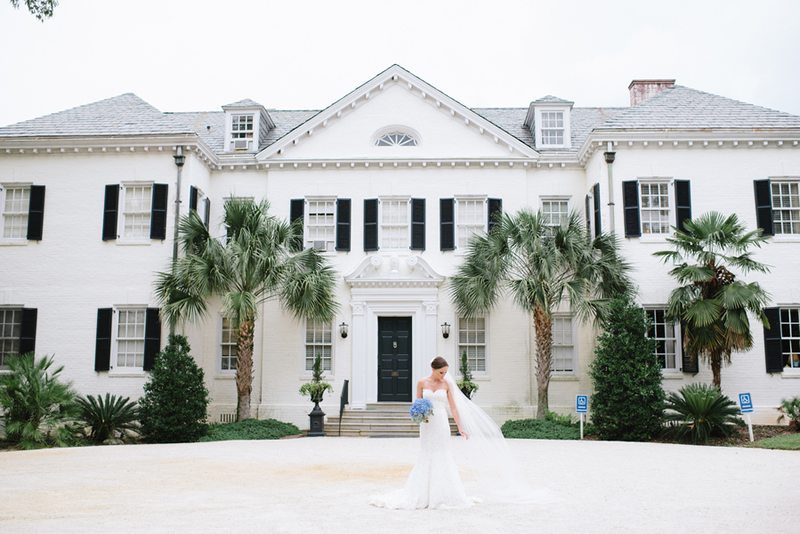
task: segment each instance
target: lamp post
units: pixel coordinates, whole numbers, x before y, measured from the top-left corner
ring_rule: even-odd
[[[173,155],[174,161],[177,168],[175,209],[174,226],[173,251],[172,258],[172,268],[174,272],[178,256],[179,226],[180,212],[182,179],[182,169],[185,163],[185,157],[183,151],[183,146],[177,146],[175,155]],[[174,335],[175,331],[175,325],[172,321],[170,324],[170,335]]]
[[[604,152],[605,162],[607,163],[608,181],[608,196],[609,200],[608,204],[609,210],[609,227],[611,235],[615,233],[615,220],[614,216],[615,208],[613,189],[613,164],[615,160],[615,153],[612,149],[612,145],[610,141],[608,144],[608,151]]]

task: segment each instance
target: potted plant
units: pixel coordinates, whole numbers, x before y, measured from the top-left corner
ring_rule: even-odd
[[[476,383],[472,381],[472,375],[468,363],[467,355],[466,351],[463,351],[461,356],[460,365],[461,378],[457,382],[458,387],[467,398],[471,399],[473,394],[477,391],[479,387]]]
[[[320,354],[316,354],[312,368],[312,380],[302,385],[299,391],[302,395],[308,395],[315,406],[309,414],[310,421],[309,436],[324,436],[324,418],[325,414],[321,409],[319,405],[326,391],[333,391],[332,385],[324,381]]]

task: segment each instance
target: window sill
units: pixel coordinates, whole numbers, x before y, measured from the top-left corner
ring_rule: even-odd
[[[335,381],[335,376],[331,376],[327,375],[328,371],[323,371],[324,378],[321,380],[329,383],[333,386]],[[312,381],[313,377],[312,373],[309,370],[308,374],[299,376],[299,380],[303,382],[308,382]]]
[[[781,374],[781,378],[786,379],[800,379],[800,368],[791,368],[787,370],[784,370]]]
[[[682,380],[684,377],[682,372],[677,370],[670,370],[666,371],[662,370],[662,380]]]
[[[661,235],[653,235],[643,236],[645,235],[639,237],[639,241],[642,243],[647,243],[662,244],[667,243],[667,239],[673,234],[665,234]]]
[[[118,246],[151,246],[151,240],[127,240],[118,239],[114,242]]]
[[[561,382],[575,382],[579,381],[579,377],[574,374],[568,374],[555,374],[551,375],[550,381]]]
[[[774,243],[800,243],[800,235],[796,235],[790,234],[789,235],[783,234],[773,235],[771,241]]]
[[[235,372],[228,373],[224,372],[216,372],[218,373],[214,376],[215,380],[235,380],[236,376]]]
[[[108,376],[111,378],[121,378],[128,377],[141,378],[147,376],[147,374],[144,370],[140,369],[136,370],[125,370],[119,371],[112,369],[108,371]]]
[[[21,239],[4,239],[0,240],[0,246],[26,246],[29,240],[20,238]]]

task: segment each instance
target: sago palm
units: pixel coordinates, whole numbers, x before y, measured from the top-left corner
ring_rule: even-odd
[[[664,261],[675,265],[669,272],[679,285],[670,294],[667,311],[668,317],[683,323],[683,347],[686,354],[694,358],[701,357],[709,361],[712,370],[714,387],[721,388],[721,366],[730,362],[731,352],[749,350],[753,342],[748,314],[753,314],[767,327],[768,322],[763,310],[770,297],[756,282],[747,283],[740,280],[729,268],[736,270],[743,274],[753,271],[766,273],[770,268],[754,259],[752,249],[761,247],[767,239],[758,230],[748,232],[734,213],[726,217],[716,212],[709,212],[693,220],[684,222],[684,230],[677,230],[674,236],[666,239],[675,249],[654,253]]]
[[[228,230],[228,237],[220,239],[211,236],[203,222],[194,211],[182,218],[179,227],[181,245],[184,253],[169,271],[157,275],[156,292],[166,318],[173,323],[184,319],[195,320],[205,315],[209,298],[221,297],[224,313],[238,328],[236,383],[237,391],[237,420],[250,418],[250,399],[252,390],[254,325],[263,302],[277,299],[284,308],[297,317],[325,321],[331,321],[337,307],[334,296],[335,273],[322,256],[312,248],[295,252],[296,237],[292,225],[269,214],[267,201],[256,203],[251,200],[231,199],[225,203],[224,222]]]
[[[609,298],[627,293],[631,285],[627,275],[630,266],[619,256],[616,240],[612,235],[601,235],[594,239],[589,236],[579,214],[573,213],[559,226],[548,225],[548,217],[541,213],[524,210],[513,216],[505,214],[499,218],[491,233],[474,237],[470,242],[467,256],[451,281],[451,295],[458,312],[465,317],[489,311],[504,293],[508,293],[516,304],[531,316],[535,329],[536,353],[536,374],[538,395],[537,418],[543,419],[549,410],[548,391],[552,368],[552,331],[553,315],[565,301],[579,320],[601,317]]]

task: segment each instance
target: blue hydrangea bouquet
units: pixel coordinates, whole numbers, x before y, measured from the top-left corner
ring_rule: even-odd
[[[410,411],[410,415],[412,420],[417,423],[428,422],[428,418],[432,415],[433,411],[432,403],[426,399],[416,399],[412,404]]]

